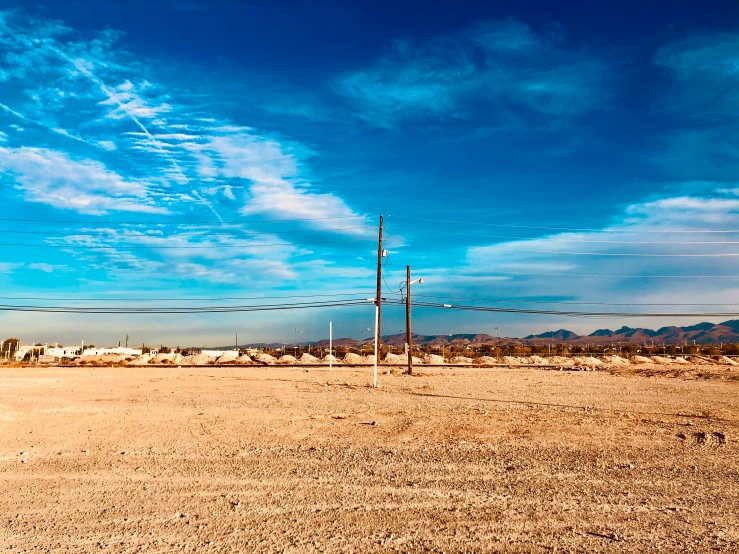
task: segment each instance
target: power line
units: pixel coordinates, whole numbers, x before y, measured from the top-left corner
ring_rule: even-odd
[[[373,241],[375,239],[369,238],[358,238],[354,239],[348,239],[325,241],[317,241],[294,243],[283,242],[279,243],[249,244],[221,244],[199,245],[183,245],[179,246],[165,245],[129,245],[125,244],[107,245],[67,244],[32,244],[0,243],[0,247],[48,248],[63,249],[79,248],[88,250],[91,249],[124,249],[128,250],[135,249],[204,249],[225,248],[238,248],[245,249],[278,246],[293,246],[298,247],[306,245],[327,244]]]
[[[588,256],[623,257],[714,257],[739,257],[739,253],[694,254],[677,254],[633,253],[590,252],[563,251],[543,250],[536,250],[515,248],[515,253],[537,253],[561,255]],[[395,248],[405,248],[414,244],[430,244],[446,246],[457,246],[468,247],[465,245],[454,244],[448,243],[441,243],[434,241],[415,241]]]
[[[349,306],[366,306],[370,304],[366,300],[329,301],[286,304],[274,304],[227,306],[212,306],[194,307],[190,306],[162,308],[148,307],[115,308],[105,307],[55,306],[15,305],[0,304],[0,311],[23,312],[54,313],[99,314],[181,314],[216,313],[250,312],[257,311],[274,311],[298,309],[342,307]]]
[[[724,278],[735,279],[739,278],[737,275],[627,275],[605,274],[583,274],[561,273],[535,273],[513,272],[494,272],[497,274],[505,275],[528,276],[560,276],[586,278],[594,277],[603,278],[633,278],[637,279],[644,278],[667,278],[671,279],[708,278],[712,279],[717,278]]]
[[[133,236],[148,238],[159,238],[213,236],[234,236],[239,234],[254,235],[259,235],[271,233],[276,234],[322,233],[327,231],[325,230],[306,229],[286,231],[275,230],[250,231],[239,229],[234,229],[230,232],[223,231],[219,232],[190,232],[184,231],[176,234],[162,235],[142,234]],[[75,232],[71,231],[65,232],[33,231],[21,231],[9,229],[0,229],[0,233],[31,235],[45,235],[75,237],[95,237],[106,238],[106,233],[104,230],[92,232]],[[339,231],[361,229],[365,229],[365,227],[355,227],[330,228],[330,232]],[[122,237],[117,234],[113,237]]]
[[[421,294],[414,294],[414,297],[431,298],[439,298],[451,300],[474,300],[492,302],[521,303],[536,304],[584,305],[622,306],[739,306],[739,303],[729,303],[725,302],[721,303],[632,303],[592,302],[555,301],[535,300],[501,299],[470,297],[461,297]]]
[[[116,302],[131,301],[213,301],[240,300],[256,300],[279,299],[309,298],[324,297],[347,297],[358,296],[364,298],[372,296],[375,292],[366,292],[364,293],[347,293],[325,294],[297,295],[263,296],[241,297],[242,296],[228,297],[182,297],[176,298],[142,297],[108,298],[55,297],[17,296],[0,296],[2,300],[72,301],[81,301],[85,302],[104,301]]]
[[[155,222],[127,221],[83,220],[79,221],[69,220],[39,219],[9,218],[0,218],[0,221],[12,222],[35,223],[49,223],[75,225],[84,224],[127,225],[153,225],[157,226],[164,225],[212,225],[219,226],[225,224],[257,224],[273,222],[292,222],[315,221],[367,218],[363,215],[354,215],[350,216],[336,216],[312,218],[297,218],[275,219],[224,221],[159,221]]]
[[[471,311],[502,313],[512,313],[546,315],[554,315],[578,317],[628,318],[645,317],[735,317],[739,316],[739,312],[724,312],[718,313],[714,312],[694,313],[647,313],[625,312],[596,312],[574,311],[542,310],[479,306],[455,305],[425,302],[414,302],[414,307],[419,307]],[[397,300],[390,300],[387,302],[396,305],[404,305],[404,303]]]
[[[448,223],[468,225],[481,225],[485,226],[530,229],[536,229],[560,231],[599,232],[607,233],[640,234],[650,233],[659,234],[688,233],[739,233],[739,229],[735,230],[712,230],[696,229],[692,230],[680,229],[650,230],[640,230],[636,231],[609,229],[583,228],[576,228],[545,226],[534,226],[480,222],[476,222],[417,217],[390,214],[388,217],[424,221],[429,221],[441,223]]]
[[[660,245],[732,245],[739,244],[739,241],[625,241],[593,240],[581,239],[558,236],[556,240],[562,242],[594,243],[603,244]],[[501,235],[496,235],[468,233],[430,229],[406,228],[400,227],[400,231],[419,231],[425,233],[431,233],[449,235],[518,240],[550,240],[546,237],[533,237]]]
[[[477,274],[474,276],[481,277],[514,276],[534,277],[543,276],[560,276],[565,277],[588,278],[594,277],[599,278],[617,278],[652,279],[656,278],[675,279],[739,279],[738,275],[640,275],[597,274],[552,273],[517,272],[496,271],[486,275]],[[435,270],[439,268],[425,268],[414,271],[426,271]]]

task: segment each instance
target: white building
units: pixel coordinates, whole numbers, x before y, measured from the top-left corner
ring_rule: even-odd
[[[98,356],[107,355],[121,355],[133,357],[142,355],[142,349],[137,349],[122,347],[116,347],[114,348],[88,348],[81,353],[80,357]],[[152,349],[151,353],[156,356],[156,351]]]
[[[60,360],[63,358],[67,358],[72,359],[81,357],[82,346],[79,345],[65,347],[61,346],[47,347],[45,353],[48,356],[52,356]]]

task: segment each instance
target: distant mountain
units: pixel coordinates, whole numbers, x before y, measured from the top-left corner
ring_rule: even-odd
[[[537,335],[530,335],[524,338],[527,340],[540,339],[550,339],[562,341],[569,341],[578,339],[580,336],[571,331],[561,329],[557,331],[551,331],[547,332]]]
[[[470,334],[413,335],[413,342],[415,346],[478,345],[482,344],[497,345],[505,345],[526,343],[535,344],[548,344],[553,341],[560,342],[601,345],[614,343],[637,344],[679,344],[685,342],[702,344],[739,343],[739,319],[716,324],[705,322],[686,327],[669,326],[655,330],[643,328],[632,328],[624,326],[616,330],[599,329],[584,337],[566,329],[530,335],[523,338],[495,337],[484,333]],[[345,337],[332,340],[335,347],[359,348],[373,344],[374,337],[369,337],[361,340]],[[405,333],[382,336],[382,344],[402,348],[406,341]],[[288,351],[293,345],[289,343],[258,343],[249,346],[279,348],[284,345]],[[327,348],[329,344],[328,338],[312,343],[304,342],[300,344],[305,348],[309,343],[313,346]],[[223,349],[232,349],[234,346],[228,346]],[[241,348],[248,346],[242,343]]]
[[[640,344],[648,343],[659,344],[678,344],[686,341],[704,344],[725,343],[739,343],[739,320],[732,320],[717,324],[706,322],[684,327],[670,326],[656,330],[645,328],[633,328],[624,326],[616,330],[599,329],[584,337],[566,329],[529,335],[521,339],[502,337],[498,339],[490,335],[482,333],[475,334],[423,335],[414,334],[413,343],[418,346],[485,344],[513,344],[517,343],[546,344],[552,341],[585,344],[606,344],[615,343]],[[382,336],[383,344],[401,348],[406,342],[405,333]],[[371,344],[374,339],[368,338],[363,340],[347,339],[334,340],[335,345],[359,347]],[[328,347],[328,340],[323,339],[315,345]]]

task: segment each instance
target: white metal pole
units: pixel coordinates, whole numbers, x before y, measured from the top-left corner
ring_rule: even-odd
[[[374,350],[375,350],[374,363],[374,387],[376,388],[378,385],[378,381],[377,377],[378,373],[378,360],[379,356],[378,347],[378,343],[379,339],[378,334],[379,310],[379,304],[376,302],[375,325]]]
[[[330,373],[332,370],[332,323],[330,320],[330,335],[329,356],[329,367]]]

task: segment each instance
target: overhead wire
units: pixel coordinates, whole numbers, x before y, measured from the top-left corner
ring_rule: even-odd
[[[550,310],[521,309],[504,307],[460,305],[424,302],[414,302],[414,307],[443,309],[448,310],[476,311],[483,312],[551,315],[581,317],[626,318],[649,317],[739,317],[739,312],[713,312],[691,313],[674,313],[668,312],[664,313],[644,312],[598,312]],[[404,304],[397,300],[389,300],[387,304],[398,305]]]
[[[365,215],[353,215],[351,216],[333,216],[310,218],[257,219],[245,220],[221,221],[195,221],[191,220],[183,221],[158,221],[154,222],[148,221],[124,221],[118,220],[114,221],[102,220],[66,220],[44,219],[10,218],[0,218],[0,222],[45,223],[49,223],[73,225],[84,224],[127,225],[152,225],[156,226],[169,225],[212,225],[219,226],[225,224],[257,224],[273,222],[293,222],[316,221],[347,219],[366,219]]]
[[[569,238],[561,236],[557,236],[556,240],[563,242],[593,243],[602,244],[647,245],[734,245],[739,244],[739,241],[623,241],[601,240],[593,240],[573,238]],[[461,236],[471,237],[490,238],[514,240],[525,240],[529,241],[538,240],[548,240],[549,237],[525,236],[496,235],[473,233],[469,233],[431,229],[424,229],[399,227],[399,231],[410,231],[426,233]]]
[[[389,214],[384,217],[424,221],[430,221],[440,223],[449,223],[467,225],[477,225],[497,227],[562,231],[593,232],[633,234],[641,234],[648,233],[661,234],[684,233],[739,233],[739,229],[716,230],[704,229],[666,229],[662,230],[650,229],[631,230],[611,229],[585,228],[576,228],[553,226],[538,226],[494,223],[451,220],[408,216],[393,214]]]
[[[118,307],[56,306],[18,305],[0,304],[0,311],[13,312],[67,313],[88,314],[172,314],[227,313],[263,311],[277,311],[297,309],[340,307],[369,305],[368,300],[348,300],[279,304],[242,305],[234,306],[203,306],[197,307],[191,306],[169,307],[164,308],[158,307],[134,307],[124,308]]]

